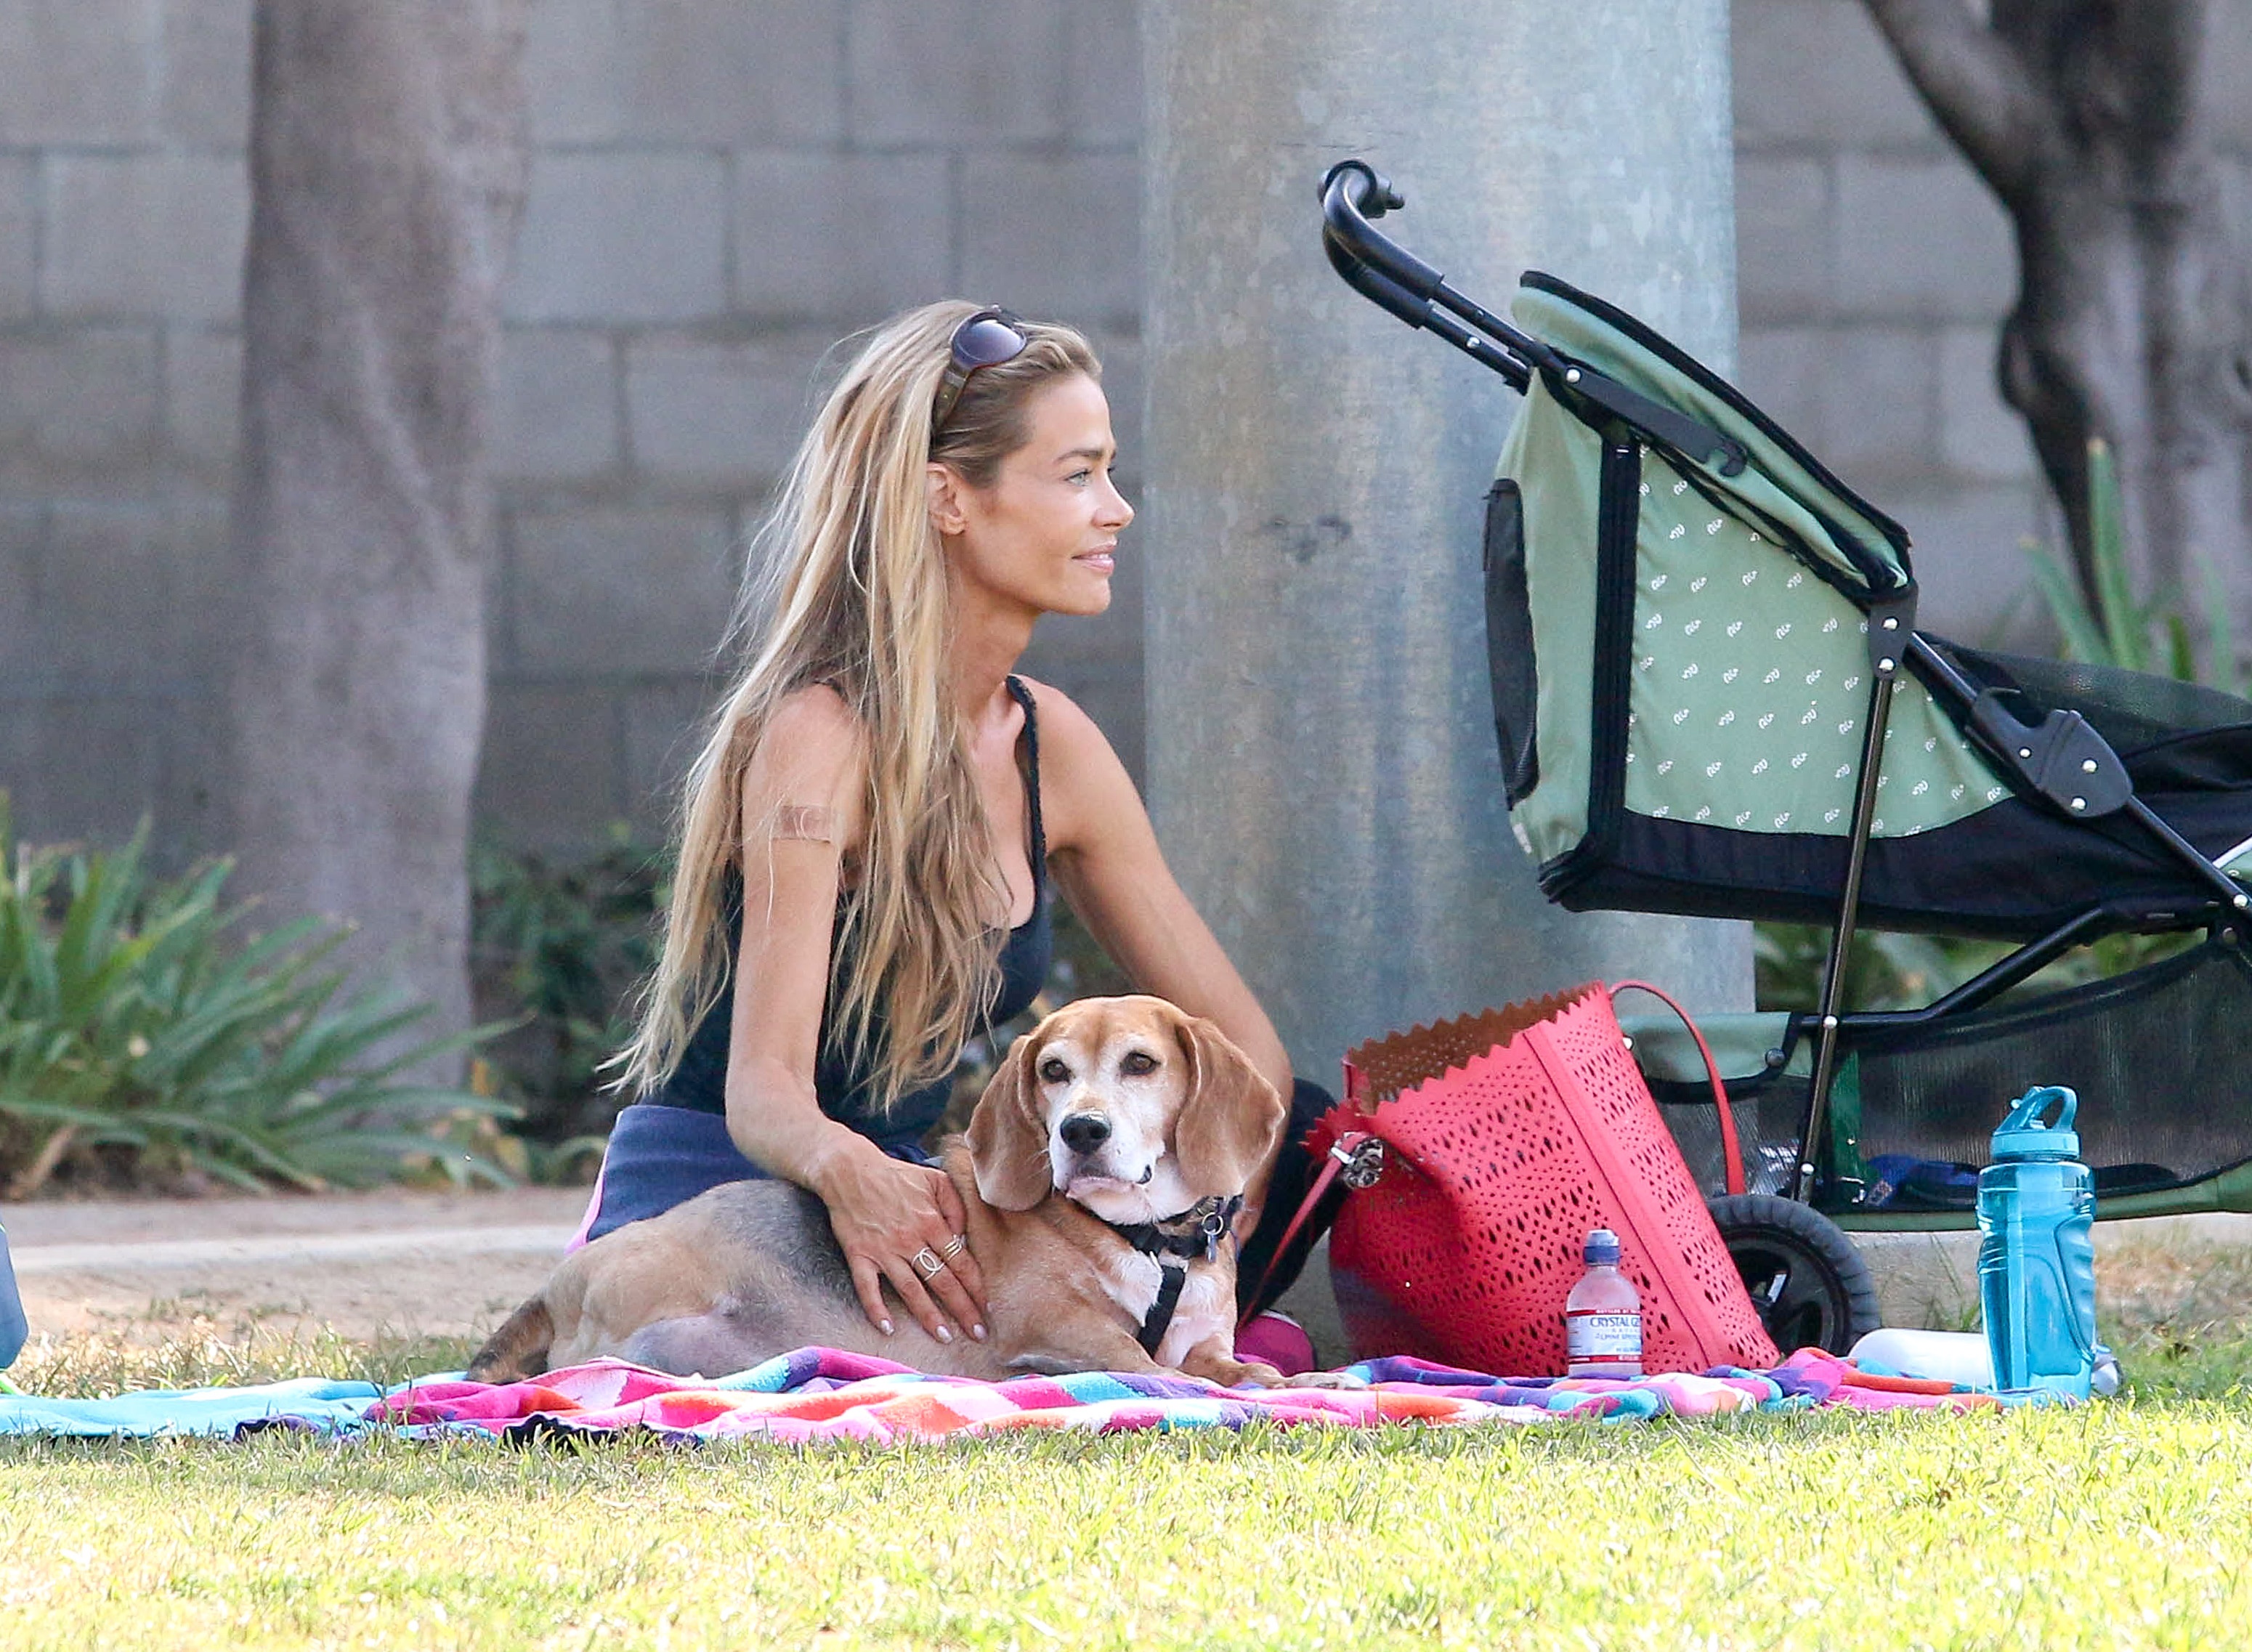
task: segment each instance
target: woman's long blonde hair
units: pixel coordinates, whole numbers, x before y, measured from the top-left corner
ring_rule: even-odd
[[[977,307],[949,301],[911,310],[875,330],[829,395],[794,460],[775,508],[750,545],[740,608],[723,650],[743,659],[685,781],[664,951],[643,991],[637,1034],[618,1059],[621,1086],[647,1093],[670,1078],[693,1030],[727,991],[730,951],[724,920],[726,873],[752,841],[771,836],[776,823],[743,819],[743,775],[779,705],[794,691],[824,683],[843,697],[863,738],[865,831],[836,937],[825,1023],[831,1045],[871,1069],[880,1108],[949,1070],[972,1024],[994,1000],[1006,906],[988,823],[962,742],[949,662],[955,631],[943,546],[929,511],[925,465],[938,460],[977,488],[991,486],[1003,459],[1024,444],[1028,401],[1045,385],[1074,373],[1100,378],[1099,362],[1081,335],[1063,326],[1025,324],[1027,347],[1013,359],[972,373],[935,441],[932,417],[955,330]]]

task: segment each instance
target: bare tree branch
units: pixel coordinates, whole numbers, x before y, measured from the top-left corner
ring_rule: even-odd
[[[1866,8],[1942,126],[1999,196],[2008,202],[2025,189],[2050,123],[2046,104],[2026,65],[2007,43],[1977,20],[1962,0],[1866,0]]]
[[[2069,530],[2076,564],[2094,602],[2094,526],[2086,457],[2090,439],[2103,437],[2116,457],[2122,527],[2143,590],[2181,591],[2200,565],[2226,571],[2240,608],[2252,588],[2252,276],[2227,219],[2212,127],[2214,0],[1989,0],[1986,22],[1972,10],[1979,0],[1864,0],[1940,123],[1997,191],[2013,221],[2019,272],[2019,300],[2002,330],[1999,377],[2004,397],[2023,414]]]

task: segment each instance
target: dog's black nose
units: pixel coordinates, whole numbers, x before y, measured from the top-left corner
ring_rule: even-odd
[[[1067,1116],[1062,1121],[1059,1133],[1067,1148],[1081,1156],[1091,1154],[1103,1145],[1111,1135],[1111,1128],[1105,1118],[1097,1114],[1078,1114]]]

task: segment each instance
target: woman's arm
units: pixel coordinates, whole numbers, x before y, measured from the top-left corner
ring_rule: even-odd
[[[868,1139],[822,1114],[814,1079],[830,974],[831,934],[845,856],[861,841],[863,753],[859,733],[842,698],[817,686],[790,696],[764,732],[743,781],[743,919],[733,987],[725,1107],[730,1137],[752,1162],[822,1197],[870,1322],[891,1331],[879,1281],[888,1278],[908,1310],[940,1341],[950,1338],[948,1320],[983,1337],[983,1285],[974,1259],[963,1251],[926,1287],[908,1259],[926,1246],[939,1252],[967,1226],[958,1192],[942,1171],[889,1158]]]
[[[1139,988],[1216,1023],[1287,1100],[1292,1091],[1289,1058],[1267,1015],[1171,873],[1133,781],[1097,725],[1059,690],[1032,684],[1039,714],[1043,805],[1052,870],[1074,909],[1099,944]]]

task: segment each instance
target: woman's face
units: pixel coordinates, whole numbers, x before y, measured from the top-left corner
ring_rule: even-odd
[[[1110,480],[1116,451],[1106,399],[1095,380],[1076,372],[1036,392],[1026,410],[1027,441],[1003,460],[990,488],[972,488],[955,478],[934,503],[955,573],[967,594],[1028,612],[1092,615],[1108,608],[1117,537],[1135,514]]]

